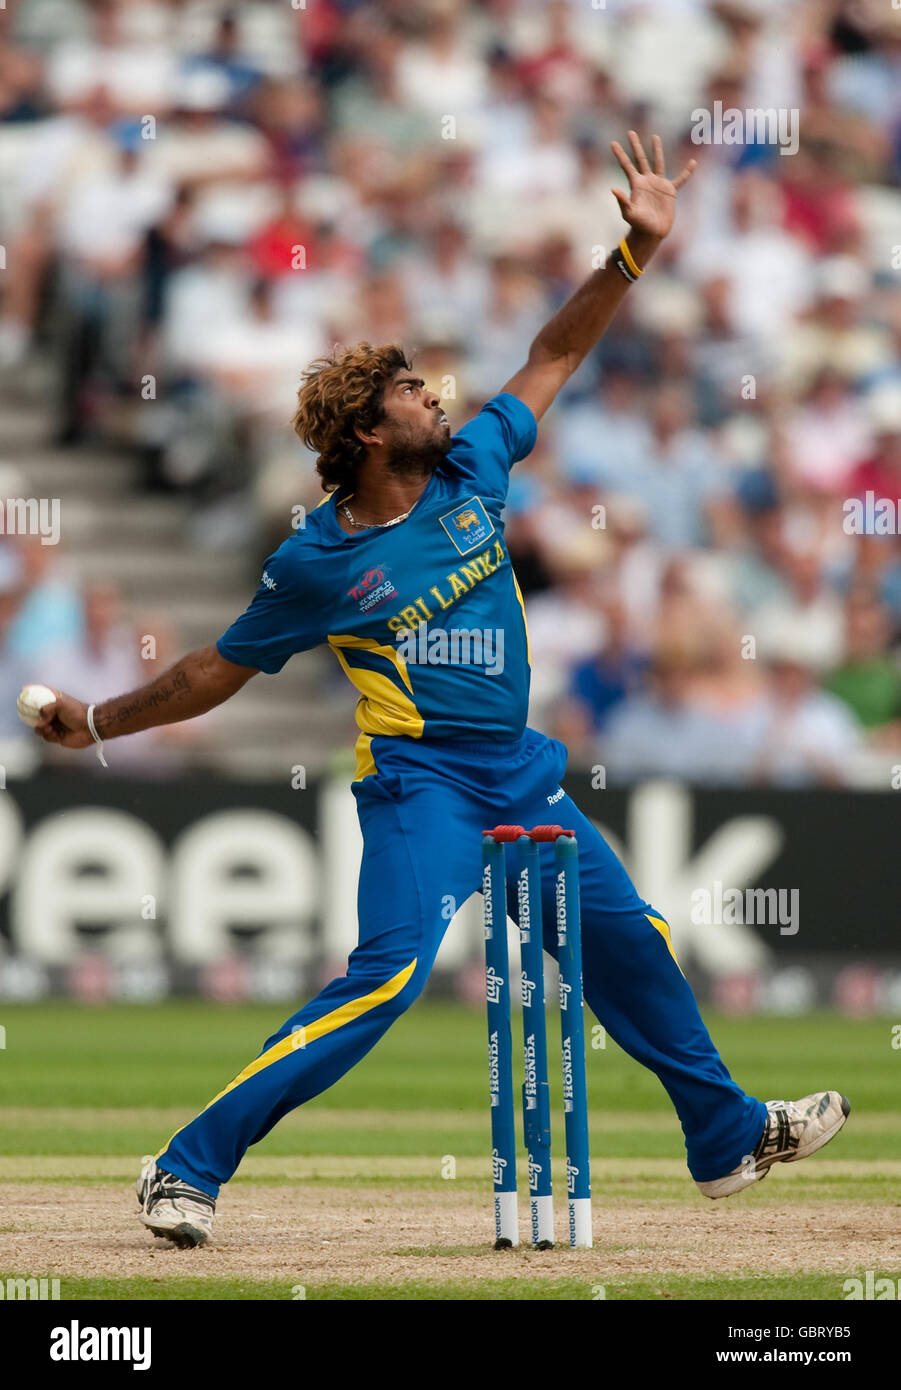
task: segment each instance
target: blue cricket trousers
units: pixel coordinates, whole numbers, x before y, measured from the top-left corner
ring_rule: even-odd
[[[638,896],[622,865],[594,826],[559,789],[567,754],[562,744],[528,729],[516,743],[459,744],[394,737],[373,737],[371,748],[378,771],[353,784],[364,840],[358,895],[359,939],[344,976],[332,981],[267,1040],[260,1054],[157,1156],[160,1166],[215,1197],[220,1185],[233,1175],[248,1147],[263,1138],[282,1116],[331,1086],[367,1053],[423,990],[448,923],[448,902],[460,905],[481,886],[481,831],[495,824],[561,824],[576,831],[580,864],[584,987],[587,1004],[620,1047],[656,1074],[672,1099],[682,1125],[690,1171],[698,1181],[715,1180],[735,1168],[758,1143],[767,1116],[764,1103],[745,1094],[731,1079],[710,1038],[671,949],[666,919]],[[545,948],[554,955],[553,846],[541,845]]]

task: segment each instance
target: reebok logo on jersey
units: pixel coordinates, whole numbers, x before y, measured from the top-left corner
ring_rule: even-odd
[[[271,591],[277,589],[277,582],[264,570],[261,577],[261,584]]]

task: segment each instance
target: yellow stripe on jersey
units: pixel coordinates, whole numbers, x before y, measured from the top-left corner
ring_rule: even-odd
[[[326,638],[349,679],[361,696],[355,715],[358,726],[365,735],[405,735],[415,738],[422,738],[425,721],[417,709],[412,696],[412,686],[405,662],[395,647],[350,634],[333,634]],[[377,671],[352,664],[353,651],[364,652],[386,660],[391,670]]]
[[[660,933],[663,937],[666,943],[668,951],[679,968],[682,974],[681,969],[672,944],[669,925],[665,920],[649,913],[645,915],[647,919]]]
[[[203,1108],[208,1109],[236,1087],[274,1063],[295,1051],[304,1049],[308,1044],[336,1030],[398,995],[412,977],[419,959],[415,958],[394,976],[367,994],[348,1001],[337,1008],[282,1038],[248,1065]],[[159,1158],[180,1131],[177,1130],[155,1157]]]
[[[355,780],[359,781],[366,777],[377,773],[377,767],[371,749],[372,736],[361,733],[356,742],[355,749],[356,759]]]
[[[526,638],[527,656],[527,662],[531,667],[531,654],[530,641],[524,601],[516,575],[511,571],[516,594],[518,600],[522,611],[523,624]]]

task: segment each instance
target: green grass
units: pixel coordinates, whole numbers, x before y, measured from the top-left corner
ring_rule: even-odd
[[[191,1002],[149,1006],[84,1006],[61,1001],[50,1005],[3,1005],[0,1020],[7,1030],[6,1050],[0,1053],[0,1105],[73,1107],[184,1107],[203,1103],[254,1056],[288,1011],[276,1006],[221,1006]],[[707,1021],[721,1054],[741,1083],[761,1096],[800,1094],[825,1081],[845,1087],[862,1111],[896,1112],[901,1071],[901,1051],[892,1049],[890,1019],[853,1020],[826,1013],[796,1018],[727,1017],[708,1014]],[[403,1017],[360,1065],[311,1105],[318,1109],[387,1109],[395,1111],[484,1108],[484,1020],[478,1009],[436,1003],[419,1005]],[[592,1106],[615,1111],[669,1111],[668,1101],[655,1077],[636,1065],[608,1039],[606,1049],[588,1050]]]
[[[492,1279],[477,1282],[457,1280],[408,1280],[397,1283],[375,1281],[352,1284],[333,1282],[303,1285],[289,1284],[284,1281],[173,1276],[115,1278],[63,1278],[60,1288],[61,1301],[103,1301],[120,1300],[159,1301],[294,1301],[302,1298],[308,1301],[572,1301],[737,1300],[842,1300],[842,1279],[833,1274],[750,1278],[667,1276],[640,1277],[593,1282],[584,1278]],[[0,1281],[5,1280],[13,1272],[0,1271]]]
[[[7,1046],[0,1053],[0,1181],[109,1184],[113,1190],[132,1175],[136,1156],[157,1148],[253,1057],[287,1012],[279,1006],[221,1006],[186,1001],[149,1006],[89,1006],[63,1002],[0,1008]],[[452,1154],[458,1165],[457,1186],[487,1192],[486,1028],[481,1010],[426,1001],[400,1020],[371,1054],[331,1090],[282,1122],[249,1156],[235,1180],[239,1183],[397,1189],[441,1192],[441,1159]],[[854,1119],[829,1157],[781,1174],[753,1194],[764,1205],[784,1201],[789,1189],[828,1207],[851,1198],[897,1206],[901,1150],[901,1052],[892,1048],[891,1019],[855,1020],[824,1013],[797,1018],[707,1016],[711,1032],[733,1075],[758,1097],[799,1096],[825,1085],[840,1086],[851,1097]],[[685,1173],[681,1130],[660,1083],[608,1041],[605,1049],[589,1049],[588,1066],[595,1187],[608,1200],[685,1204],[694,1193]],[[585,1278],[554,1277],[500,1277],[472,1283],[427,1278],[394,1285],[369,1282],[310,1285],[307,1299],[587,1299]],[[606,1283],[606,1299],[836,1298],[836,1275],[805,1274],[766,1279],[750,1272],[747,1277],[631,1276]],[[66,1280],[67,1297],[114,1298],[290,1299],[290,1289],[267,1281],[181,1277]],[[551,1076],[553,1115],[561,1111],[553,1026]],[[6,1210],[3,1231],[28,1231]],[[555,1125],[556,1161],[561,1159],[562,1125]]]

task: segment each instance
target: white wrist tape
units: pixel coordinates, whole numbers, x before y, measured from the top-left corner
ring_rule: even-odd
[[[91,704],[88,708],[87,713],[86,720],[88,728],[97,747],[97,756],[99,761],[104,768],[108,767],[103,751],[103,741],[97,731],[94,720],[94,713],[95,705]]]

